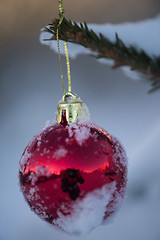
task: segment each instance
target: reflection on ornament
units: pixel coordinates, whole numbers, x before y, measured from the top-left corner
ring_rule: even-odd
[[[80,173],[80,171],[78,170],[67,168],[69,169],[67,169],[62,173],[63,177],[61,181],[62,182],[61,187],[63,192],[68,192],[69,195],[72,200],[76,200],[79,196],[80,192],[80,187],[79,189],[78,183],[83,184],[84,182],[84,180]]]
[[[63,99],[63,107],[59,109],[58,118],[60,117],[59,122],[55,123],[44,129],[37,135],[32,140],[28,145],[23,154],[20,161],[20,172],[19,172],[21,188],[24,196],[32,210],[43,219],[66,232],[80,234],[88,232],[109,218],[110,215],[118,209],[125,194],[127,178],[127,160],[124,149],[117,139],[106,132],[89,121],[82,120],[83,105],[77,98],[69,101]],[[73,103],[76,115],[72,116],[72,106]],[[76,108],[76,101],[78,101],[79,106]],[[75,123],[71,122],[75,119]]]

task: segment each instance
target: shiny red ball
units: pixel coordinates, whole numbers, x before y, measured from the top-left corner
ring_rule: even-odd
[[[127,161],[124,149],[117,139],[113,137],[100,128],[89,122],[85,123],[80,122],[75,124],[60,124],[56,123],[48,127],[35,136],[28,145],[23,154],[20,161],[20,172],[19,172],[21,188],[25,198],[32,210],[44,220],[65,231],[71,233],[84,233],[88,232],[106,220],[119,206],[125,194],[127,178]]]

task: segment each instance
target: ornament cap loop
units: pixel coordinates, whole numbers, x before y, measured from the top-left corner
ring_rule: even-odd
[[[57,117],[57,122],[60,123],[62,122],[62,118],[65,112],[66,117],[66,121],[69,123],[76,123],[78,121],[78,117],[82,115],[81,111],[82,109],[82,104],[83,104],[81,100],[79,99],[78,99],[77,95],[72,92],[67,92],[62,98],[60,102],[58,104],[57,108],[58,112]]]

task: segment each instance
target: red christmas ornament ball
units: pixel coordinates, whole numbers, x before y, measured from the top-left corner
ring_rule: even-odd
[[[43,130],[37,135],[32,140],[28,145],[23,154],[20,161],[20,172],[19,170],[20,183],[23,194],[31,209],[44,220],[69,233],[85,233],[91,230],[109,218],[109,217],[119,206],[125,195],[127,176],[127,160],[124,149],[118,140],[100,128],[89,122],[80,122],[76,123],[66,124],[55,123]]]

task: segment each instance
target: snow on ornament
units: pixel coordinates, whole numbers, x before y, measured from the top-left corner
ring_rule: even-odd
[[[31,209],[42,219],[68,233],[75,234],[85,234],[106,221],[119,207],[125,195],[127,179],[127,160],[125,151],[119,141],[104,130],[98,127],[94,124],[90,122],[87,108],[73,92],[68,92],[63,97],[58,106],[57,122],[52,124],[44,129],[32,139],[26,148],[20,160],[20,166],[19,175],[22,192]]]

